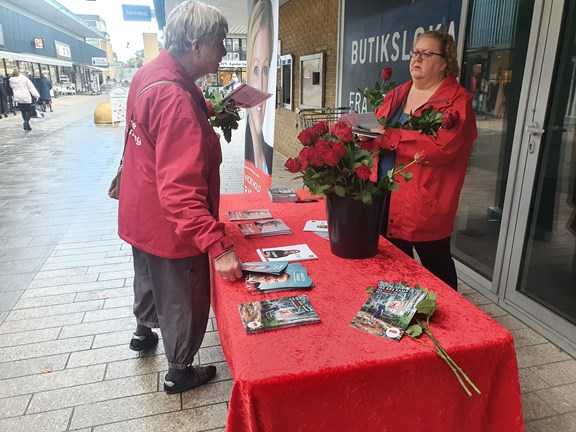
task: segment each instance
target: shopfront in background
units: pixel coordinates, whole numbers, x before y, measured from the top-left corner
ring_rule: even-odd
[[[330,30],[319,29],[312,33],[300,30],[298,44],[292,42],[290,31],[281,31],[282,55],[294,58],[293,86],[294,108],[278,108],[276,134],[282,142],[275,142],[290,158],[296,155],[300,145],[284,145],[297,137],[295,110],[303,106],[300,64],[303,56],[324,53],[326,82],[336,79],[336,85],[327,84],[319,107],[348,106],[363,112],[365,106],[357,88],[372,87],[382,67],[393,67],[393,81],[400,83],[408,78],[408,53],[417,33],[430,28],[444,27],[457,38],[461,69],[460,83],[472,94],[479,135],[472,151],[452,238],[452,249],[461,278],[570,353],[576,354],[576,2],[568,0],[529,0],[389,1],[376,4],[370,0],[323,0],[324,11],[339,5],[337,54],[327,42],[317,42]],[[292,0],[280,8],[281,29],[299,28],[298,23],[305,19],[298,11],[306,5],[305,0]],[[336,88],[337,97],[332,101],[329,91]]]
[[[436,26],[439,6],[444,8],[443,26],[454,29],[459,42],[462,70],[460,81],[472,95],[479,135],[472,152],[452,239],[452,248],[461,277],[573,354],[576,354],[576,2],[567,0],[504,0],[497,2],[486,0],[462,1],[461,29],[454,2],[414,2],[411,6],[387,5],[386,19],[408,15],[407,22],[426,16],[430,25]],[[374,9],[373,1],[345,1],[343,61],[352,56],[351,49],[356,49],[356,62],[366,61],[365,69],[373,76],[381,66],[394,66],[395,80],[402,82],[395,70],[408,68],[400,61],[412,43],[410,29],[399,31],[394,44],[394,25],[401,25],[400,17],[386,27],[386,35],[373,34],[385,38],[390,32],[389,63],[370,64],[370,42],[347,38],[346,27],[352,24],[345,17],[357,15],[362,7]],[[350,80],[357,78],[345,72],[352,66],[343,63],[341,103],[363,109],[354,92],[356,88]],[[430,15],[415,11],[418,4],[437,9]],[[378,54],[373,41],[372,59]]]

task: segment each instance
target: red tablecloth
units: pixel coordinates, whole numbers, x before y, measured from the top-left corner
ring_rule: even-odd
[[[265,296],[249,294],[242,282],[230,283],[219,279],[213,290],[213,305],[223,349],[234,380],[229,406],[227,432],[283,431],[338,432],[366,431],[393,432],[416,431],[514,432],[524,430],[516,357],[510,333],[464,298],[383,239],[374,258],[362,260],[347,260],[331,255],[328,241],[311,232],[302,232],[305,222],[310,219],[325,219],[324,203],[271,203],[266,195],[240,194],[222,196],[221,220],[228,221],[227,210],[267,208],[291,228],[294,234],[245,240],[234,223],[228,222],[228,231],[234,241],[241,261],[260,261],[255,248],[307,243],[318,256],[318,260],[302,262],[315,283],[315,288],[306,292],[322,323],[250,335],[245,334],[237,307],[238,303],[292,295],[301,291],[272,293]],[[432,330],[439,341],[481,390],[483,394],[468,397],[449,368],[437,355],[406,336],[398,343],[366,333],[348,325],[367,298],[366,287],[382,281],[417,283],[437,293],[439,308],[432,321]]]

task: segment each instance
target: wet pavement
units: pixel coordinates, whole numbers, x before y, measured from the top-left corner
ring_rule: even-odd
[[[132,269],[130,248],[116,236],[116,202],[107,197],[106,192],[123,150],[123,127],[94,126],[92,116],[96,104],[107,97],[103,96],[70,96],[54,99],[54,112],[31,122],[32,132],[23,132],[21,117],[11,115],[0,122],[0,431],[55,431],[78,430],[84,432],[123,431],[224,431],[227,408],[232,381],[221,350],[215,319],[211,317],[205,339],[196,362],[219,367],[215,382],[181,395],[166,396],[160,387],[167,367],[160,343],[157,351],[140,358],[126,347],[135,323],[132,313]],[[462,283],[461,291],[468,299],[509,329],[514,336],[518,359],[527,432],[576,432],[576,360],[478,293]],[[230,144],[223,142],[222,193],[242,193],[243,131],[236,131]],[[275,154],[273,185],[290,185],[292,176],[282,170],[283,155]]]

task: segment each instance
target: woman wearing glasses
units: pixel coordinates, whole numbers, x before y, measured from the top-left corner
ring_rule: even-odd
[[[424,267],[455,289],[457,289],[457,276],[450,249],[450,239],[458,206],[459,197],[465,176],[472,145],[477,136],[476,121],[471,102],[473,96],[455,81],[459,71],[456,55],[456,45],[452,36],[444,31],[435,30],[423,33],[417,39],[411,52],[410,71],[412,79],[387,93],[381,106],[376,111],[376,118],[386,117],[390,123],[399,122],[403,125],[411,115],[420,115],[423,110],[433,106],[433,110],[443,113],[442,126],[434,136],[419,131],[396,128],[386,128],[382,130],[380,148],[395,152],[395,163],[407,164],[418,151],[425,151],[425,163],[411,167],[413,178],[409,183],[402,182],[400,189],[391,194],[381,233],[391,242],[412,258],[415,249]],[[390,167],[390,153],[385,151],[379,162],[378,174],[381,179]]]

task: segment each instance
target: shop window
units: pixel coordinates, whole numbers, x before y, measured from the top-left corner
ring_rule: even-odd
[[[292,110],[293,106],[292,102],[293,86],[293,80],[292,55],[283,55],[280,57],[281,67],[281,106],[286,109]]]

